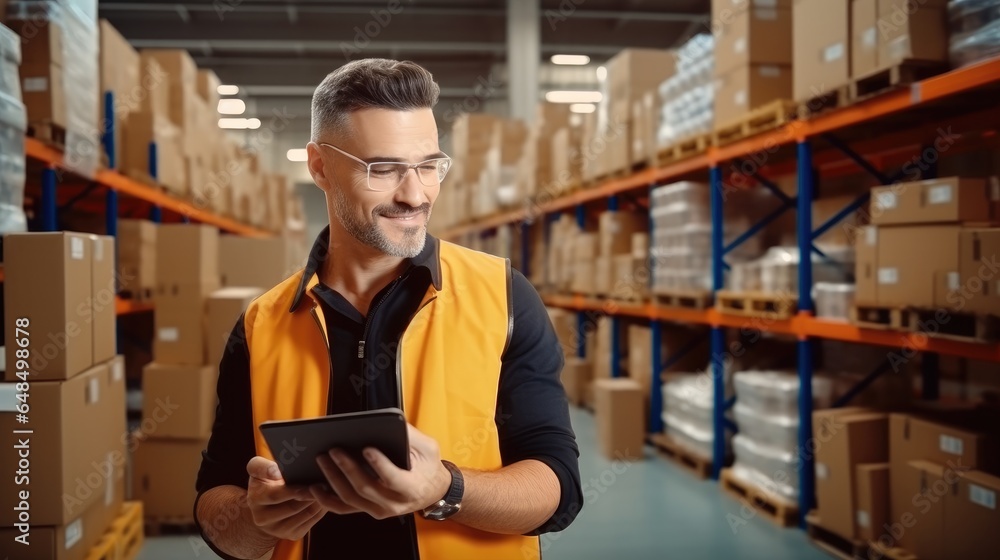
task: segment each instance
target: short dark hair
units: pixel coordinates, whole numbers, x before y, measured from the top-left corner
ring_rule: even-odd
[[[382,108],[402,111],[433,107],[437,103],[440,90],[431,73],[414,62],[375,58],[368,58],[350,62],[330,73],[316,89],[312,98],[311,117],[311,136],[313,141],[318,141],[321,132],[341,128],[349,113],[366,108]]]

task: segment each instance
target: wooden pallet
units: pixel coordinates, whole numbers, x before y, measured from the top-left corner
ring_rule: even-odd
[[[145,520],[145,534],[151,536],[172,535],[195,534],[199,532],[197,526],[192,517],[165,517],[161,518],[155,517],[147,517]]]
[[[931,337],[944,338],[966,342],[989,343],[1000,341],[1000,317],[992,315],[946,310],[947,323],[938,319],[941,309],[927,309],[909,308],[901,311],[901,326],[904,331],[919,332]]]
[[[55,124],[50,121],[39,121],[35,122],[29,122],[27,128],[27,136],[35,138],[47,144],[64,149],[66,144],[66,129],[60,125]]]
[[[910,85],[949,70],[947,65],[937,61],[909,60],[888,68],[875,71],[853,80],[850,85],[850,95],[852,102],[857,102],[892,89]]]
[[[144,538],[143,527],[142,502],[132,501],[124,504],[120,513],[111,524],[100,541],[88,553],[86,560],[133,560],[137,558],[143,544]]]
[[[713,303],[713,296],[712,292],[705,290],[657,290],[654,296],[655,300],[661,304],[674,307],[700,310],[710,308]]]
[[[807,533],[810,540],[814,545],[835,557],[845,560],[869,560],[869,545],[863,541],[845,538],[823,527],[815,510],[806,515]]]
[[[903,323],[903,310],[892,306],[863,305],[857,304],[850,309],[849,318],[852,323],[867,328],[880,329],[884,330],[889,329],[894,329],[898,330],[902,329]]]
[[[676,463],[690,472],[698,478],[703,480],[708,478],[712,471],[712,460],[693,453],[677,444],[667,434],[650,434],[649,439],[650,443],[662,454],[668,457]]]
[[[712,143],[712,136],[709,132],[689,137],[659,151],[657,161],[661,166],[670,164],[705,152]]]
[[[152,301],[154,296],[154,288],[141,288],[135,291],[129,290],[122,290],[118,295],[123,299],[143,303]]]
[[[714,145],[723,146],[781,126],[794,119],[799,106],[794,102],[786,100],[777,100],[750,111],[739,119],[716,128],[712,135]]]
[[[851,100],[851,89],[849,85],[845,85],[826,92],[816,95],[802,102],[798,106],[798,114],[799,118],[807,119],[832,109],[843,107],[849,105]]]
[[[728,468],[722,470],[720,474],[720,483],[724,491],[738,501],[752,507],[770,521],[781,527],[789,527],[798,524],[798,507],[782,498],[741,480],[732,473],[732,469]]]
[[[889,560],[919,560],[918,556],[907,550],[896,547],[889,549],[880,548],[877,544],[873,543],[870,546],[871,550],[877,554],[871,557],[882,558]]]
[[[776,318],[781,319],[790,318],[797,310],[796,298],[786,293],[718,291],[715,296],[716,309],[723,313],[751,317],[763,317],[771,319]]]

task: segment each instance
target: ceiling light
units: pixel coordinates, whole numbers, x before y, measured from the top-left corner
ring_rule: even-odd
[[[248,128],[248,119],[242,118],[220,118],[218,121],[218,126],[223,129],[244,130]]]
[[[596,109],[596,105],[588,103],[573,103],[575,104],[570,104],[569,109],[571,112],[584,114],[593,113]]]
[[[606,67],[602,66],[599,66],[596,70],[596,76],[599,81],[604,81],[607,77],[607,71]]]
[[[218,113],[225,115],[242,115],[246,109],[246,104],[242,99],[234,98],[228,98],[224,99],[220,99],[218,103]]]
[[[552,103],[599,103],[602,99],[602,94],[598,91],[571,91],[567,90],[561,91],[550,91],[545,93],[545,100]]]
[[[219,85],[217,88],[217,93],[220,95],[236,95],[240,92],[238,86],[234,85]]]
[[[551,57],[551,63],[558,65],[587,65],[590,61],[590,57],[585,55],[556,54]]]
[[[261,121],[257,118],[251,118],[247,119],[247,128],[252,129],[259,129],[261,125]]]
[[[306,162],[308,159],[307,150],[304,148],[298,148],[296,149],[289,149],[286,155],[287,159],[292,162]]]

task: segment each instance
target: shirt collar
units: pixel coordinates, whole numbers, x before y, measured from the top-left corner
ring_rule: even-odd
[[[294,312],[318,271],[322,266],[328,254],[329,242],[329,226],[326,226],[318,235],[310,251],[298,286],[295,292],[289,311]],[[409,261],[413,266],[426,268],[430,273],[432,282],[436,290],[441,290],[441,268],[439,254],[439,240],[427,233],[424,247],[420,253]]]

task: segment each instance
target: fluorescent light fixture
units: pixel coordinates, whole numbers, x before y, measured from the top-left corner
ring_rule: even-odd
[[[218,121],[218,126],[223,129],[243,130],[247,129],[247,119],[243,118],[220,118]]]
[[[587,103],[573,103],[575,104],[570,104],[569,109],[571,112],[584,114],[593,113],[596,109],[596,105]]]
[[[604,81],[607,77],[607,71],[606,67],[602,66],[599,66],[596,70],[596,76],[599,81]]]
[[[262,122],[257,118],[248,118],[247,121],[247,128],[256,130],[260,128]]]
[[[224,99],[220,99],[218,103],[218,113],[225,115],[242,115],[246,109],[246,104],[242,99],[234,98],[228,98]]]
[[[236,95],[240,92],[238,86],[234,85],[219,85],[217,88],[217,93],[220,95]]]
[[[286,155],[287,159],[292,162],[305,162],[308,160],[307,151],[305,148],[298,148],[296,149],[289,149]]]
[[[552,103],[599,103],[602,99],[602,94],[598,91],[574,91],[566,90],[558,91],[550,91],[545,93],[545,100]]]
[[[590,57],[585,55],[556,54],[551,57],[551,63],[558,65],[587,65],[590,61]]]

